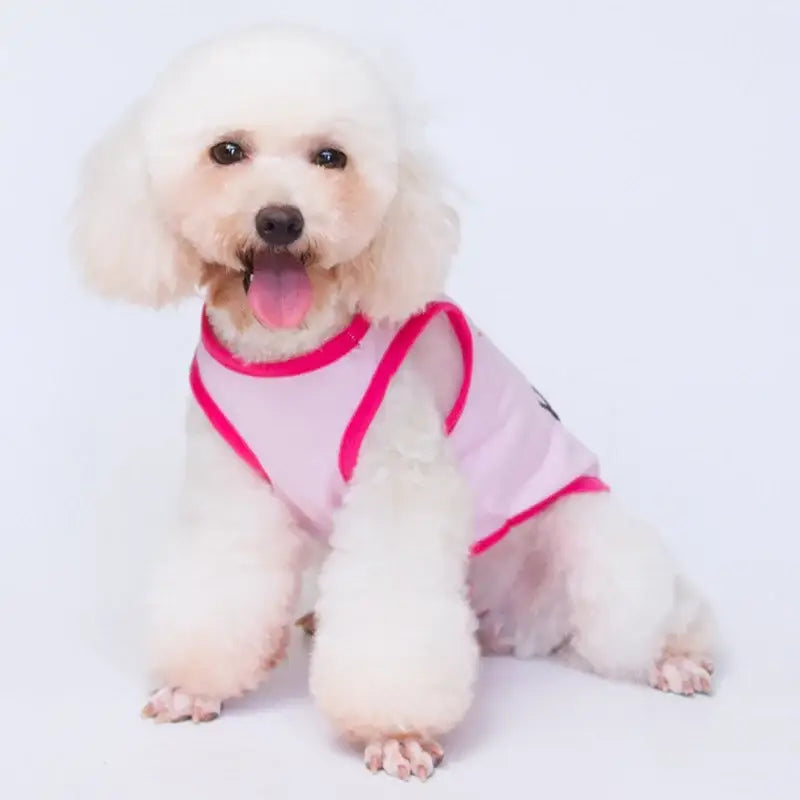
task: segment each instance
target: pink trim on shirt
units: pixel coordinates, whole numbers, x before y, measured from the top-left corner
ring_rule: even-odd
[[[256,377],[287,377],[318,370],[337,360],[356,347],[366,334],[370,327],[369,321],[362,315],[356,315],[346,328],[324,343],[317,349],[287,360],[271,362],[247,362],[232,353],[217,338],[204,308],[202,318],[202,342],[209,354],[221,364],[239,373]]]
[[[223,413],[211,397],[202,381],[196,357],[192,363],[190,373],[190,385],[196,400],[213,426],[222,437],[241,458],[263,478],[269,483],[269,477],[253,452],[233,425]]]
[[[566,486],[537,504],[510,518],[497,531],[474,543],[471,549],[471,555],[476,556],[493,546],[507,535],[513,528],[545,510],[558,500],[566,496],[574,494],[610,491],[609,487],[599,478],[592,476],[581,476],[576,479]]]
[[[347,483],[351,479],[363,440],[384,398],[390,382],[402,364],[416,341],[436,315],[442,312],[446,314],[460,345],[463,362],[463,378],[459,393],[445,421],[445,431],[450,434],[459,420],[465,405],[472,376],[473,356],[472,334],[460,310],[452,303],[442,301],[432,303],[420,314],[407,321],[392,340],[378,365],[365,394],[353,415],[343,435],[339,456],[339,468],[341,476]]]

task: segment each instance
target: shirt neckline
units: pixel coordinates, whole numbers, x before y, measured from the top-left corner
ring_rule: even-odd
[[[346,328],[324,342],[314,350],[285,360],[275,361],[249,362],[232,353],[219,339],[214,331],[204,306],[202,315],[201,332],[201,340],[204,347],[215,360],[224,366],[238,373],[258,377],[282,377],[293,376],[321,369],[339,359],[357,347],[370,328],[370,322],[361,314],[356,314]]]

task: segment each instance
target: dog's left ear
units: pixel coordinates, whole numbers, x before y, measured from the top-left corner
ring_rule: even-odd
[[[445,186],[426,154],[407,148],[401,154],[399,162],[398,188],[377,235],[368,252],[368,278],[360,293],[360,310],[372,320],[401,321],[420,310],[443,291],[448,271],[459,242],[459,222],[457,213],[445,198]]]
[[[83,275],[86,285],[101,296],[156,307],[178,300],[193,293],[200,274],[200,262],[194,253],[167,228],[154,201],[140,128],[142,106],[135,105],[97,142],[84,159],[76,197],[70,214],[73,259]]]

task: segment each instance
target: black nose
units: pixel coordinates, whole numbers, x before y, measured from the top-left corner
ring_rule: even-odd
[[[303,231],[304,219],[299,209],[293,206],[285,205],[271,205],[260,209],[255,218],[255,226],[259,235],[267,244],[277,246],[287,245],[297,240]]]

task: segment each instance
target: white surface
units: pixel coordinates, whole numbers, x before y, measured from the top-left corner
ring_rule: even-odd
[[[334,745],[307,697],[302,648],[269,685],[211,725],[156,727],[137,719],[145,688],[140,670],[136,605],[141,578],[159,543],[179,465],[186,372],[196,330],[197,306],[161,314],[105,306],[82,295],[67,265],[63,216],[72,192],[77,156],[176,50],[223,27],[270,19],[278,4],[241,0],[131,3],[10,1],[1,10],[0,191],[3,249],[2,508],[0,579],[3,707],[0,767],[4,796],[22,798],[223,798],[302,797],[308,790],[335,797],[427,796],[484,797],[490,792],[542,797],[786,798],[795,796],[800,769],[798,522],[800,248],[798,244],[800,3],[771,0],[503,2],[298,2],[291,18],[330,24],[381,53],[389,46],[406,55],[436,114],[436,142],[464,191],[464,246],[450,290],[527,372],[572,427],[603,456],[607,478],[635,509],[655,520],[719,609],[728,648],[713,699],[686,700],[590,678],[547,663],[485,662],[475,709],[448,743],[448,765],[425,787],[369,776],[353,754]]]

